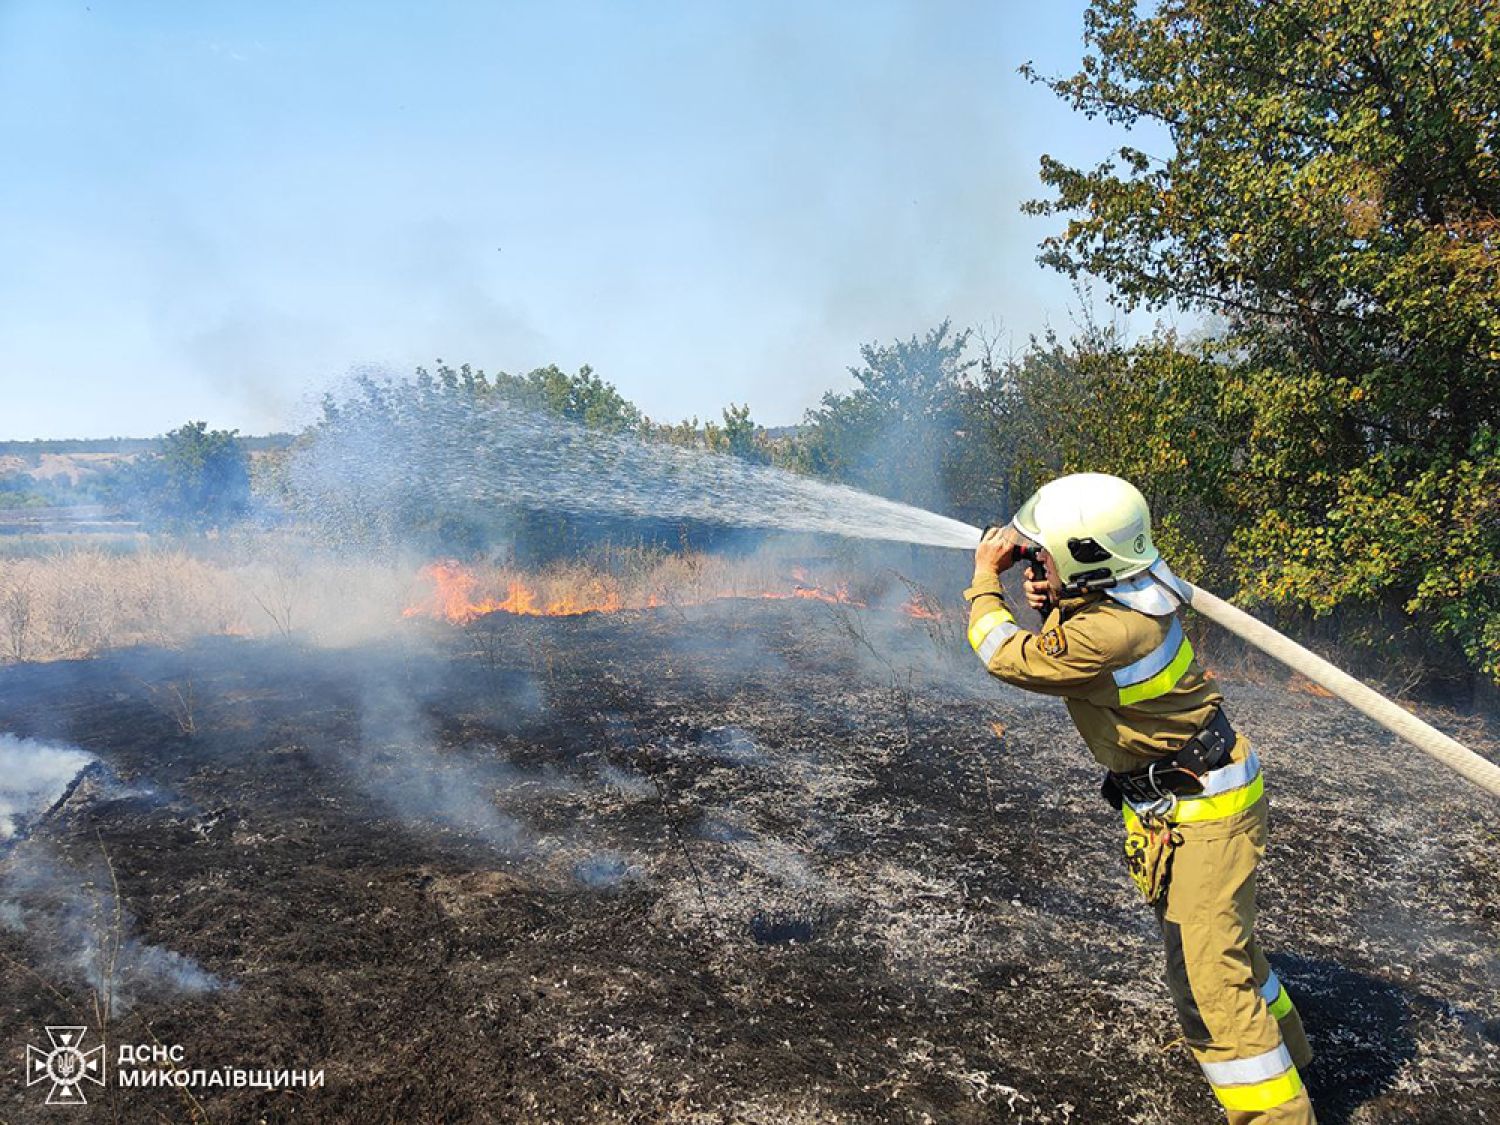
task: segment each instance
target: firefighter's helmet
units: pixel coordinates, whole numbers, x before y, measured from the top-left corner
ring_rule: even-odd
[[[1065,586],[1086,577],[1108,577],[1121,581],[1143,572],[1160,557],[1152,541],[1149,508],[1142,494],[1130,483],[1116,476],[1098,473],[1081,473],[1060,477],[1039,488],[1014,515],[1012,523],[1016,530],[1048,552]]]

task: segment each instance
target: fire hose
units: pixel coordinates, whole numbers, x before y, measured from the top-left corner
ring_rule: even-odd
[[[1489,761],[1271,627],[1207,591],[1179,578],[1176,584],[1192,608],[1245,641],[1313,681],[1398,736],[1494,796],[1500,799],[1500,766]]]
[[[1271,627],[1200,587],[1174,576],[1175,587],[1190,606],[1220,626],[1314,682],[1393,733],[1496,797],[1500,799],[1500,766],[1489,761]],[[1045,574],[1036,546],[1022,546],[1020,556],[1029,566],[1028,577],[1034,582],[1045,582]]]

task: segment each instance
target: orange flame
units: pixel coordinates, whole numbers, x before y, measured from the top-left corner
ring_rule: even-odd
[[[478,575],[455,561],[441,561],[424,566],[419,574],[432,585],[430,592],[402,610],[405,617],[430,616],[462,625],[487,614],[501,612],[521,616],[575,616],[588,613],[658,608],[665,603],[654,593],[627,602],[616,588],[603,581],[595,581],[582,591],[576,589],[558,598],[546,599],[520,579],[507,580],[504,598],[482,594]],[[754,597],[777,600],[806,599],[861,608],[866,604],[850,596],[846,583],[840,583],[831,590],[808,584],[801,568],[794,572],[797,581],[790,591],[764,591],[752,594],[730,591],[711,594],[696,600],[705,601],[739,597]]]
[[[942,620],[945,616],[941,607],[930,600],[914,594],[901,608],[901,612],[907,616],[921,620]]]
[[[833,604],[844,604],[864,609],[864,603],[850,597],[846,583],[840,583],[831,591],[803,584],[803,579],[799,577],[798,582],[790,592],[767,591],[752,596],[766,599],[781,600],[797,598],[815,600]],[[722,598],[734,595],[717,595]]]

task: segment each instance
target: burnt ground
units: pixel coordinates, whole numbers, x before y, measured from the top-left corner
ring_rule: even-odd
[[[237,640],[0,670],[0,731],[80,747],[98,758],[60,802],[0,850],[0,1042],[15,1078],[0,1085],[0,1120],[56,1120],[19,1078],[26,1048],[51,1024],[86,1024],[116,1043],[183,1044],[188,1067],[321,1067],[324,1089],[93,1090],[77,1121],[1019,1121],[1179,1123],[1221,1119],[1177,1033],[1151,919],[1122,873],[1116,816],[1095,796],[1095,772],[1060,706],[985,680],[951,628],[939,647],[919,621],[803,602],[724,602],[695,610],[559,619],[486,618],[466,629],[414,622],[392,637],[349,652]],[[1259,741],[1273,792],[1273,836],[1260,890],[1263,941],[1302,1011],[1320,1060],[1306,1073],[1323,1123],[1500,1120],[1500,807],[1332,700],[1230,680],[1231,715]],[[111,1011],[101,1020],[89,980],[116,949]],[[1459,733],[1492,747],[1477,724]]]

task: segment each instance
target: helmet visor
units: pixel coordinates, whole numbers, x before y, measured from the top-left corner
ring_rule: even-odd
[[[1035,515],[1039,493],[1033,493],[1022,505],[1012,517],[1011,524],[1019,533],[1039,546],[1043,546]]]

